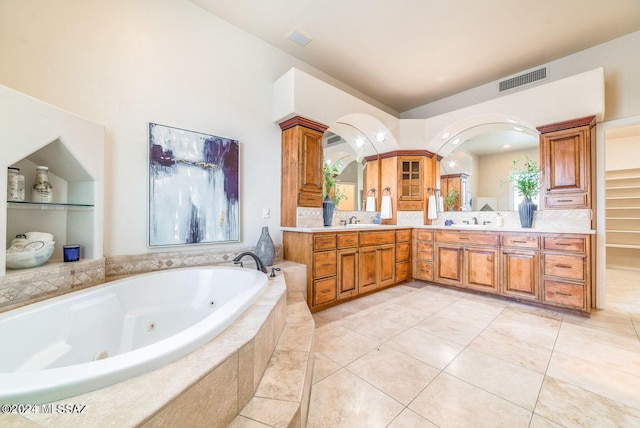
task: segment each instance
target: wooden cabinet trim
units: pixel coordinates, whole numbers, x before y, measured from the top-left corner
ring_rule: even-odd
[[[547,125],[542,126],[535,128],[542,134],[579,127],[586,126],[593,127],[595,124],[596,116],[587,116],[587,117],[565,121]]]

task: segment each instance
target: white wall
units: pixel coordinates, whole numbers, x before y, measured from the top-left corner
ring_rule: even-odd
[[[606,171],[628,169],[635,169],[640,167],[640,135],[611,139],[606,139],[605,150],[605,165]]]
[[[279,230],[280,190],[280,129],[272,120],[272,83],[293,66],[332,81],[319,72],[184,0],[95,0],[89,1],[59,0],[53,1],[22,0],[18,1],[0,1],[0,83],[106,126],[107,136],[104,250],[106,255],[136,254],[151,251],[146,248],[147,210],[147,167],[148,121],[236,139],[241,143],[241,245],[253,245],[258,241],[261,225],[269,226],[275,243],[282,242]],[[271,208],[271,219],[262,220],[262,207]]]
[[[561,79],[599,67],[605,67],[605,121],[632,116],[640,114],[640,61],[637,56],[640,51],[640,30],[630,34],[557,60],[550,62],[550,78],[547,82]],[[427,118],[480,103],[500,97],[497,92],[497,82],[492,82],[419,107],[402,113],[400,118]]]

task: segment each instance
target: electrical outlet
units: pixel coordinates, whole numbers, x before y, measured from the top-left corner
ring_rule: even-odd
[[[263,219],[269,219],[270,217],[270,209],[268,207],[264,207],[262,211],[262,215]]]

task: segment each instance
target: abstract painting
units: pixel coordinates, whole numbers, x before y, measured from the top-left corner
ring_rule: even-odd
[[[149,123],[149,226],[148,243],[150,247],[157,246],[200,244],[239,241],[239,143],[235,140],[153,123]]]

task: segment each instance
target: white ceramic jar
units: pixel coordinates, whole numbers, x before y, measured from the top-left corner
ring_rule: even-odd
[[[20,173],[20,169],[15,167],[9,167],[8,170],[7,195],[7,199],[10,201],[25,201],[25,177]]]
[[[48,180],[48,167],[44,166],[36,166],[36,176],[32,191],[32,201],[42,203],[51,203],[53,198],[52,197],[53,193],[52,191],[52,187]]]

